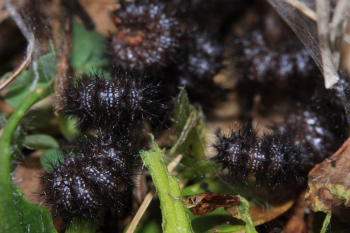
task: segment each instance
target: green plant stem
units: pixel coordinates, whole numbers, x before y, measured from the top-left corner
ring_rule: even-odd
[[[255,228],[254,225],[254,224],[251,218],[249,210],[249,203],[247,200],[240,196],[241,203],[239,207],[240,217],[245,223],[245,228],[247,233],[258,233]]]
[[[327,214],[323,223],[322,228],[320,232],[321,233],[326,233],[329,225],[330,223],[331,218],[332,214],[331,213],[327,213]]]
[[[196,111],[192,111],[188,117],[188,118],[184,127],[176,142],[169,151],[170,155],[174,156],[178,149],[187,139],[192,129],[195,127],[198,120],[197,112]]]
[[[3,135],[0,142],[0,180],[6,180],[4,179],[10,180],[11,164],[11,149],[12,137],[15,130],[27,111],[31,108],[31,106],[47,94],[47,89],[39,88],[31,93],[17,109],[12,115],[9,120],[5,128],[4,127]]]
[[[150,173],[158,195],[159,196],[161,209],[163,222],[162,224],[163,232],[168,233],[189,233],[193,232],[190,222],[190,220],[186,212],[186,209],[181,201],[176,199],[180,197],[181,193],[179,185],[177,181],[168,171],[164,162],[164,154],[155,142],[153,142],[153,146],[151,150],[147,151],[142,151],[141,156],[145,165],[148,169]]]
[[[31,92],[11,116],[6,126],[3,131],[3,134],[0,140],[0,220],[0,232],[12,232],[16,233],[29,232],[55,232],[50,215],[47,209],[41,207],[27,202],[20,191],[15,188],[11,180],[12,162],[12,148],[11,146],[14,132],[27,111],[37,102],[41,99],[46,96],[48,92],[48,88],[40,88]]]

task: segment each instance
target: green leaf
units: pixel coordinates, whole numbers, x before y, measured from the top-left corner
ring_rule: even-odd
[[[79,73],[89,74],[89,73],[97,71],[101,71],[109,65],[108,59],[106,57],[107,49],[106,44],[106,39],[101,35],[95,31],[90,31],[86,29],[83,25],[77,22],[74,22],[73,27],[73,46],[71,62],[75,70]]]
[[[11,198],[6,194],[2,197],[0,202],[1,208],[0,210],[1,212],[0,232],[23,233],[52,233],[57,232],[55,228],[52,221],[51,215],[47,209],[38,205],[27,202],[21,192],[17,190],[11,185],[13,187],[8,186],[1,189],[3,196],[3,191],[11,194]]]
[[[65,137],[65,138],[69,139],[73,137],[79,133],[78,122],[78,118],[74,117],[70,117],[62,116],[60,114],[58,121],[59,119],[59,127],[60,131]]]
[[[177,139],[170,151],[171,156],[174,156],[178,154],[183,154],[184,157],[182,161],[186,168],[190,169],[194,166],[200,161],[206,160],[205,153],[205,149],[206,145],[205,140],[205,124],[204,115],[201,110],[196,108],[190,104],[188,97],[185,90],[182,88],[175,102],[175,108],[173,122],[173,127],[176,131]],[[196,171],[193,168],[192,171]]]
[[[47,132],[47,129],[52,127],[53,120],[55,119],[54,111],[52,107],[54,107],[51,105],[49,106],[44,106],[41,108],[33,109],[26,115],[22,121],[21,125],[23,125],[25,129],[32,131],[38,132],[45,131]]]
[[[239,216],[235,216],[238,218],[244,221],[245,223],[245,227],[246,233],[258,233],[255,228],[251,217],[249,212],[250,208],[249,202],[247,200],[240,196],[241,203],[239,207]]]
[[[23,143],[27,148],[34,149],[47,149],[58,148],[59,146],[58,142],[52,137],[48,135],[42,134],[31,134],[33,135],[29,135],[25,136]]]
[[[147,219],[149,221],[142,221],[140,225],[136,230],[135,232],[138,233],[162,233],[162,229],[160,225],[157,221],[152,219],[153,220]]]
[[[196,216],[192,214],[190,215],[192,223],[193,228],[195,232],[221,232],[219,231],[214,231],[217,227],[222,226],[220,227],[221,229],[223,225],[240,228],[243,225],[239,225],[239,222],[231,216],[228,212],[223,209],[225,208],[219,208],[206,215],[202,216]],[[243,228],[244,230],[244,225]]]
[[[31,86],[35,77],[33,70],[29,69],[21,73],[12,84],[9,85],[9,92],[5,96],[5,101],[12,106],[16,108],[22,103],[27,95],[32,91]],[[55,56],[52,52],[39,58],[38,63],[38,70],[40,77],[37,88],[42,88],[51,85],[55,77],[56,71],[56,67]]]
[[[87,220],[82,220],[76,219],[72,221],[70,225],[66,231],[66,233],[95,233],[97,230],[97,225],[94,223]]]
[[[183,196],[187,196],[205,192],[211,192],[223,194],[227,194],[234,195],[236,194],[236,190],[232,186],[221,180],[216,178],[205,178],[207,179],[202,179],[202,180],[189,186],[185,187],[182,191],[181,195]]]
[[[46,96],[49,90],[40,88],[30,93],[23,101],[16,111],[11,116],[6,126],[3,130],[2,136],[0,140],[0,220],[0,232],[23,233],[52,233],[56,232],[50,213],[46,208],[27,202],[20,191],[16,189],[12,182],[11,172],[12,168],[12,148],[11,146],[14,132],[27,111],[31,108],[31,106]]]
[[[223,233],[227,233],[242,232],[244,231],[245,227],[241,225],[219,225],[212,229],[207,232]]]
[[[218,173],[218,172],[221,168],[222,167],[213,161],[209,160],[201,160],[196,162],[191,166],[186,166],[186,165],[183,167],[181,175],[184,177],[188,178],[186,179],[196,178],[200,178],[202,179],[211,175],[219,174]]]
[[[173,118],[174,125],[173,125],[176,130],[177,135],[180,135],[192,110],[193,108],[190,103],[186,92],[184,88],[181,88],[180,92],[176,99],[175,103],[174,112],[174,120]]]
[[[40,161],[42,166],[45,171],[52,172],[54,169],[56,167],[64,161],[64,157],[62,153],[59,150],[55,149],[50,149],[52,150],[48,150],[40,157]]]

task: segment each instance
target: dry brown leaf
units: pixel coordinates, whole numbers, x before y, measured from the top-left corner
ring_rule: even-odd
[[[228,207],[237,206],[240,204],[240,199],[238,196],[232,195],[225,195],[208,192],[207,193],[203,193],[192,195],[182,197],[182,200],[185,206],[192,211],[193,214],[198,215],[204,215],[208,214],[218,208],[224,207]]]
[[[9,15],[5,8],[5,0],[0,0],[0,23],[4,20],[8,18],[9,16]]]
[[[231,195],[225,195],[208,192],[209,193],[203,193],[181,197],[185,206],[190,209],[193,214],[198,215],[204,215],[208,214],[218,208],[224,207],[234,218],[239,215],[238,207],[240,204],[240,200],[239,196]],[[292,207],[294,200],[291,200],[277,206],[263,206],[251,203],[250,210],[250,214],[255,225],[260,225],[270,221],[276,218],[284,213]]]
[[[346,207],[350,207],[350,139],[348,139],[338,151],[332,156],[316,166],[310,171],[308,180],[309,189],[306,195],[306,199],[309,206],[315,211],[321,211],[326,212],[338,210]]]
[[[27,200],[33,203],[42,203],[42,198],[40,194],[41,192],[41,183],[40,178],[42,175],[43,171],[42,171],[39,158],[29,158],[22,164],[16,167],[14,174],[15,174],[14,181],[14,182],[19,189],[23,192]]]
[[[119,7],[116,0],[80,0],[80,2],[86,10],[94,22],[96,27],[96,30],[105,35],[108,35],[110,32],[115,31],[115,27],[112,21],[110,16],[112,11],[118,8]]]
[[[274,219],[285,213],[287,211],[293,206],[294,202],[294,200],[290,200],[277,206],[270,205],[268,206],[263,206],[252,203],[250,207],[250,214],[252,218],[253,222],[255,226],[261,225],[265,223],[269,222]]]
[[[294,206],[292,211],[292,215],[285,226],[284,225],[283,232],[286,233],[306,233],[307,231],[307,226],[305,218],[305,214],[307,207],[305,200],[305,196],[303,193],[299,198]]]

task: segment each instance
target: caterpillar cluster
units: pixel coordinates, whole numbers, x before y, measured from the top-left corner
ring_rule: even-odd
[[[219,43],[218,38],[209,32],[199,30],[196,24],[186,25],[188,22],[182,19],[170,1],[163,2],[155,0],[137,1],[131,2],[121,1],[121,8],[113,12],[111,16],[118,30],[116,34],[110,36],[110,48],[114,66],[120,68],[123,72],[116,73],[110,81],[103,78],[98,75],[84,76],[77,79],[71,79],[65,91],[64,112],[67,116],[76,116],[79,120],[79,124],[82,134],[75,143],[72,150],[64,152],[66,159],[51,172],[46,172],[43,177],[46,199],[51,203],[58,214],[68,220],[74,217],[94,217],[101,214],[107,209],[117,211],[123,206],[122,197],[130,194],[133,183],[131,178],[137,165],[137,153],[141,147],[138,138],[144,122],[148,121],[152,124],[159,124],[159,118],[163,118],[169,108],[168,101],[178,93],[178,86],[183,85],[190,91],[189,96],[209,102],[207,92],[199,87],[204,87],[211,91],[216,85],[212,79],[222,68],[222,47]],[[222,89],[217,85],[216,99],[223,97]],[[156,84],[146,77],[149,75],[158,79]],[[191,33],[185,33],[183,28],[191,28]]]
[[[122,72],[116,73],[111,80],[107,80],[98,75],[85,76],[78,79],[71,79],[66,90],[64,114],[77,117],[82,134],[74,143],[73,149],[64,151],[66,159],[51,172],[46,172],[43,177],[46,198],[54,207],[57,213],[68,221],[74,217],[93,218],[101,216],[108,210],[119,212],[125,205],[133,187],[133,175],[137,167],[138,152],[142,146],[138,139],[145,121],[157,124],[170,108],[168,103],[178,92],[178,86],[184,86],[188,92],[191,102],[199,103],[206,107],[213,108],[217,102],[225,99],[228,92],[214,81],[214,77],[223,69],[224,49],[222,35],[227,22],[226,17],[230,15],[233,9],[238,12],[242,10],[230,1],[174,0],[137,0],[133,1],[121,1],[120,8],[111,13],[111,17],[117,29],[116,33],[110,35],[109,44],[114,66],[121,67]],[[329,103],[325,100],[306,102],[296,99],[297,104],[292,112],[287,112],[284,124],[275,126],[272,134],[259,137],[249,124],[241,132],[232,132],[229,136],[218,133],[217,152],[216,160],[228,170],[230,179],[235,183],[249,183],[253,181],[257,186],[278,194],[293,184],[296,190],[305,186],[307,173],[316,163],[321,161],[336,150],[346,136],[347,125],[344,110],[337,101],[333,102],[333,93]],[[296,43],[297,39],[289,35],[284,37],[283,45],[271,41],[264,28],[256,28],[250,33],[237,39],[233,47],[235,51],[235,64],[243,74],[238,81],[237,89],[240,99],[251,103],[255,95],[268,93],[273,89],[285,91],[298,89],[298,85],[312,87],[312,94],[319,85],[311,78],[319,75],[316,67],[301,44]],[[206,13],[215,14],[216,22],[205,20]],[[147,78],[147,74],[157,79],[156,84]],[[330,125],[329,121],[338,123]],[[217,7],[221,4],[228,7]]]
[[[267,9],[259,15],[260,24],[254,25],[249,32],[237,37],[234,41],[233,48],[235,66],[240,75],[236,83],[236,89],[243,112],[242,119],[249,119],[249,115],[253,107],[254,96],[259,96],[263,107],[269,105],[277,100],[290,98],[294,101],[308,101],[314,94],[316,89],[323,88],[321,80],[322,76],[307,50],[289,28],[276,13]],[[281,98],[274,98],[278,95]]]
[[[225,98],[225,91],[218,85],[214,82],[213,78],[222,68],[223,57],[222,54],[223,49],[219,41],[218,35],[208,31],[199,27],[199,21],[188,21],[180,15],[182,1],[178,7],[176,1],[159,1],[155,0],[137,1],[132,2],[122,2],[121,8],[113,12],[112,16],[118,31],[115,35],[111,35],[110,44],[112,51],[112,56],[116,66],[121,66],[128,70],[137,69],[141,71],[156,71],[156,76],[169,87],[165,93],[173,97],[178,93],[178,86],[185,86],[192,101],[197,102],[204,105],[216,102]],[[212,96],[204,95],[208,90],[213,91],[218,94]],[[214,2],[210,5],[215,6]]]
[[[46,198],[53,206],[58,215],[68,221],[75,217],[89,218],[102,217],[107,209],[118,213],[122,210],[131,194],[133,183],[133,175],[137,166],[137,155],[142,146],[138,138],[140,134],[137,130],[142,129],[141,122],[154,118],[156,112],[161,114],[162,104],[158,102],[157,85],[150,83],[143,77],[136,77],[129,72],[119,73],[109,81],[97,75],[87,76],[77,79],[72,79],[66,90],[66,100],[65,113],[69,116],[78,116],[82,134],[74,143],[71,149],[64,153],[66,159],[51,172],[46,172],[43,177]]]
[[[229,135],[217,134],[218,142],[214,146],[217,151],[216,159],[229,173],[228,177],[234,184],[254,183],[259,191],[264,190],[272,199],[276,199],[276,195],[285,198],[296,194],[296,192],[284,192],[290,187],[297,191],[305,187],[309,170],[315,165],[334,153],[341,145],[347,137],[349,125],[346,119],[346,113],[342,102],[335,91],[327,90],[323,87],[319,71],[306,50],[288,28],[274,14],[271,19],[269,15],[263,14],[261,21],[273,20],[275,25],[279,26],[280,34],[267,35],[274,32],[263,27],[267,25],[254,26],[254,30],[236,39],[234,47],[235,65],[241,72],[236,89],[244,111],[243,118],[245,127],[239,132],[233,132]],[[280,113],[284,119],[282,123],[273,125],[271,134],[259,137],[251,125],[253,117],[252,110],[254,97],[258,95],[263,99],[270,94],[274,100],[288,97],[289,102]],[[274,104],[262,102],[270,112]]]
[[[289,113],[284,123],[275,126],[272,133],[259,138],[254,130],[248,125],[238,132],[233,132],[229,135],[223,135],[218,132],[218,142],[215,146],[217,153],[216,160],[228,169],[229,177],[233,183],[255,183],[259,188],[264,189],[267,193],[276,192],[280,198],[284,194],[289,197],[297,192],[284,193],[288,187],[294,187],[295,191],[305,187],[307,175],[310,169],[315,165],[334,153],[346,139],[348,126],[342,106],[324,98],[315,99],[314,103],[307,106],[299,104],[299,108],[293,112]],[[332,125],[328,122],[334,122]]]

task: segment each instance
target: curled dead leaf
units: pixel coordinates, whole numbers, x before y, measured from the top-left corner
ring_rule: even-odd
[[[240,199],[238,196],[232,195],[226,195],[218,194],[210,192],[206,192],[208,193],[203,193],[187,196],[182,197],[182,200],[185,206],[192,211],[193,214],[198,215],[204,215],[208,214],[218,208],[224,207],[226,208],[234,206],[238,206],[240,203]]]
[[[339,210],[345,207],[350,207],[350,139],[348,139],[338,151],[328,159],[317,165],[309,172],[308,183],[309,188],[306,194],[306,200],[309,206],[315,211],[320,211],[327,212]]]
[[[209,192],[205,192],[207,193],[203,193],[192,195],[182,197],[182,201],[187,208],[191,210],[192,213],[196,215],[205,215],[210,213],[218,208],[224,207],[232,216],[232,217],[240,219],[240,214],[239,207],[241,203],[240,197],[235,195],[225,195]],[[255,225],[260,225],[270,221],[276,218],[284,213],[292,207],[294,200],[291,200],[277,206],[263,206],[252,203],[250,203],[250,214]]]
[[[273,205],[266,206],[262,206],[254,203],[250,203],[250,215],[252,219],[255,226],[261,225],[265,223],[269,222],[274,219],[281,215],[290,209],[294,203],[294,200],[290,200],[286,202],[277,206],[271,206]],[[234,207],[233,207],[225,209],[229,212],[230,212],[233,217],[237,217],[239,214],[238,208]]]

